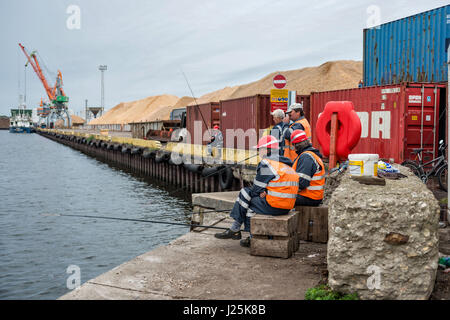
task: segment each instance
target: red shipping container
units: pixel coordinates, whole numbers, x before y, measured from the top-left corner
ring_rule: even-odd
[[[274,124],[270,114],[271,106],[270,95],[263,95],[259,95],[220,101],[221,108],[220,127],[224,137],[224,146],[228,148],[248,149],[257,143],[259,136],[259,131],[268,128]],[[310,102],[310,95],[297,95],[297,102],[303,103],[305,115],[307,119],[309,118]]]
[[[328,101],[352,101],[360,119],[362,126],[361,139],[351,153],[376,153],[383,159],[400,163],[407,159],[413,159],[412,149],[422,147],[429,151],[434,151],[434,156],[437,156],[439,133],[439,119],[440,111],[445,111],[445,85],[428,83],[406,83],[399,85],[378,86],[323,92],[316,92],[311,94],[311,124],[313,132],[313,144],[316,149],[320,147],[314,131],[318,117]],[[427,157],[431,159],[432,154]]]
[[[220,125],[220,103],[216,102],[211,102],[209,103],[201,104],[197,106],[186,106],[186,127],[191,136],[191,143],[196,144],[201,144],[206,145],[210,139],[210,135],[206,133],[208,129],[212,129],[215,125]],[[196,132],[194,126],[196,121],[200,122],[200,126]],[[197,136],[196,135],[201,132],[201,135]]]

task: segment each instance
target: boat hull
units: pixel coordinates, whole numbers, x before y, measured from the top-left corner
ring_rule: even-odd
[[[10,130],[9,128],[10,133],[32,133],[32,131],[30,127],[10,127]]]

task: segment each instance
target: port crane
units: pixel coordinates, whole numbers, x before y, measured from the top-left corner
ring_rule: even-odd
[[[43,85],[49,99],[50,103],[49,107],[51,112],[41,112],[39,117],[47,118],[47,127],[50,127],[50,123],[59,119],[63,119],[65,124],[66,122],[68,127],[72,127],[72,122],[68,110],[68,106],[67,106],[69,99],[66,95],[63,89],[62,72],[58,70],[56,79],[55,83],[53,87],[50,86],[42,70],[41,65],[37,57],[37,50],[30,53],[27,50],[20,42],[19,46],[27,58],[27,65],[30,64]],[[41,100],[41,107],[43,107],[42,102]]]

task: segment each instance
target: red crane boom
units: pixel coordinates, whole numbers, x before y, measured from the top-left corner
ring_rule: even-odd
[[[55,100],[55,97],[56,85],[55,83],[55,88],[51,88],[48,83],[43,73],[35,54],[34,53],[30,54],[29,55],[27,51],[23,45],[19,43],[20,48],[21,48],[28,60],[28,61],[32,66],[35,72],[41,81],[43,85],[50,100],[51,101]],[[59,73],[58,77],[61,74]]]

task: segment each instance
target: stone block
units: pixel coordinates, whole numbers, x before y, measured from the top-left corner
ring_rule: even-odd
[[[327,262],[329,274],[328,283],[333,290],[349,293],[356,292],[361,299],[398,299],[421,300],[428,299],[433,289],[438,265],[438,226],[440,209],[438,202],[431,191],[420,180],[404,167],[398,166],[401,173],[408,177],[395,180],[386,179],[386,186],[364,185],[350,179],[349,174],[344,174],[339,186],[335,190],[329,203],[329,238],[327,250]]]
[[[252,235],[265,236],[271,236],[288,237],[293,235],[297,233],[298,217],[298,212],[292,212],[286,215],[274,216],[257,214],[250,218],[250,228]]]
[[[251,255],[284,258],[286,259],[291,257],[293,253],[297,251],[299,246],[299,240],[296,233],[291,236],[292,237],[264,236],[252,235],[250,251]]]

